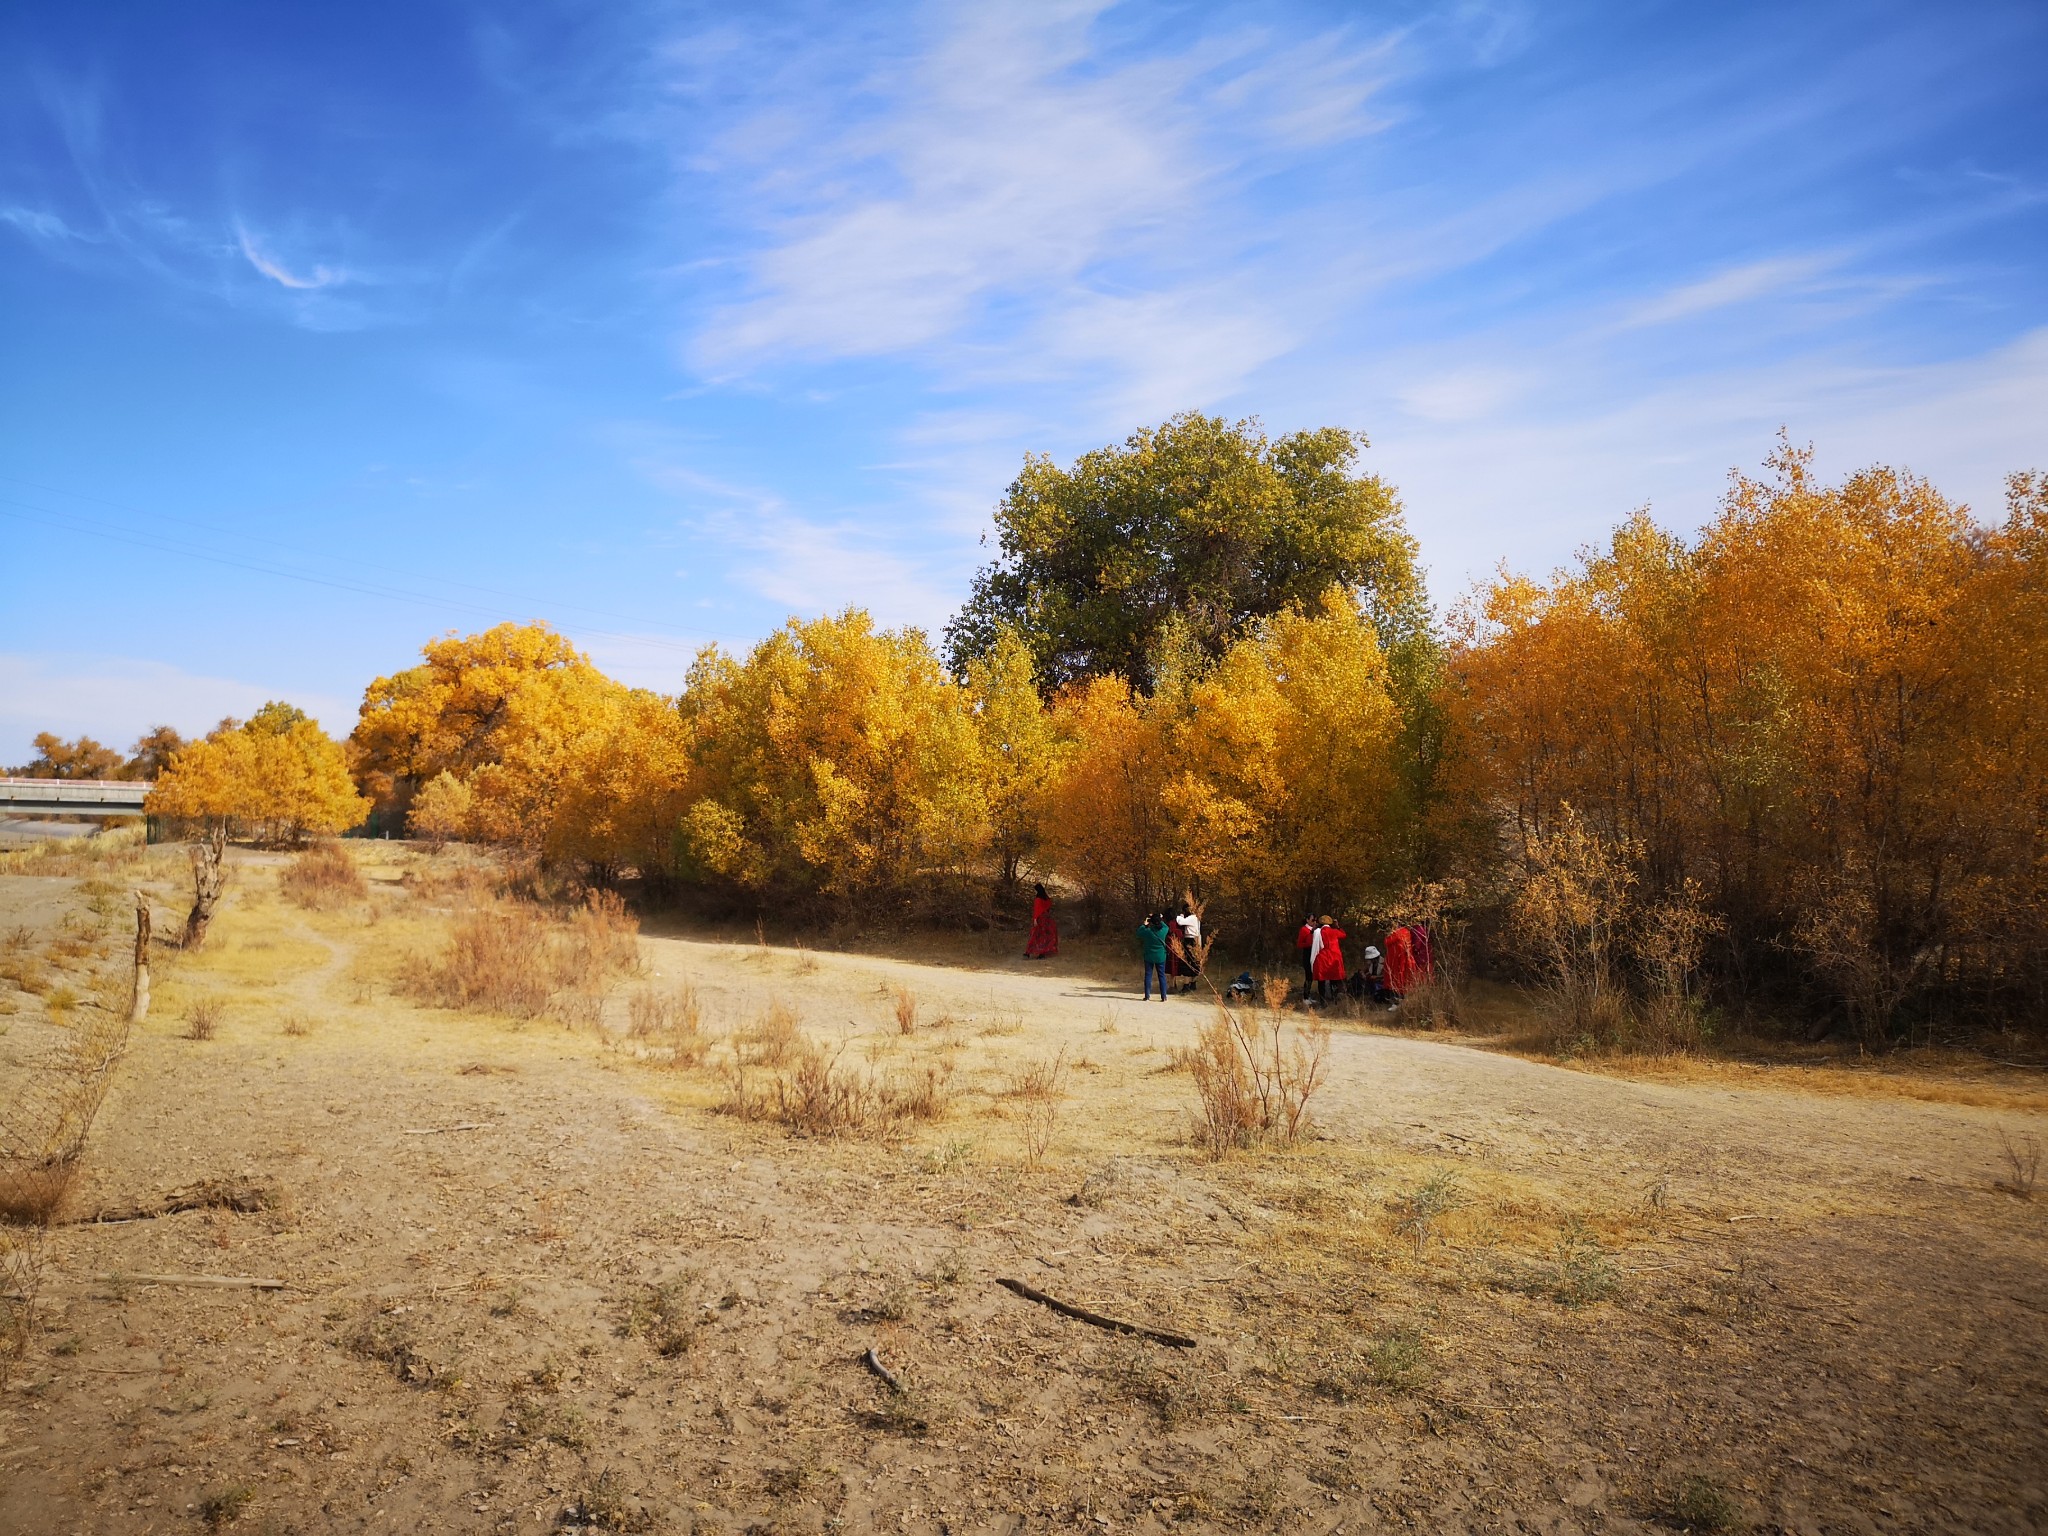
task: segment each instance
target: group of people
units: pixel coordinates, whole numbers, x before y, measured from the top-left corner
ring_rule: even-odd
[[[1393,1007],[1410,991],[1434,978],[1433,940],[1427,922],[1404,923],[1390,930],[1382,947],[1367,943],[1356,970],[1347,967],[1342,945],[1348,934],[1327,915],[1307,917],[1295,936],[1304,980],[1303,1002],[1321,1005],[1347,997]],[[1207,956],[1200,906],[1189,896],[1175,913],[1151,911],[1136,932],[1143,969],[1142,1000],[1151,1001],[1155,982],[1162,1002],[1174,987],[1193,992]],[[1043,884],[1035,885],[1031,926],[1025,950],[1027,960],[1057,956],[1060,938],[1051,900]]]
[[[1156,976],[1161,1002],[1169,996],[1169,986],[1177,982],[1182,992],[1194,991],[1208,950],[1203,938],[1200,908],[1189,899],[1183,901],[1178,914],[1149,913],[1138,929],[1138,943],[1144,968],[1142,1000],[1150,1000]]]
[[[1396,1006],[1404,995],[1434,976],[1433,944],[1427,922],[1399,925],[1386,935],[1385,949],[1369,944],[1364,947],[1358,969],[1348,972],[1341,945],[1347,935],[1328,914],[1307,917],[1295,936],[1303,971],[1304,1001],[1326,1004],[1335,998],[1369,999],[1385,1006]]]

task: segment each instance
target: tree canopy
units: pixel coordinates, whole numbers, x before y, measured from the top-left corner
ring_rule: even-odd
[[[145,804],[146,813],[207,823],[266,842],[295,843],[310,835],[333,835],[361,824],[370,804],[355,792],[342,748],[301,711],[285,704],[268,704],[246,726],[226,722],[207,739],[179,750],[159,777]]]
[[[1014,631],[1029,649],[1040,686],[1049,693],[1085,678],[1119,675],[1143,693],[1152,689],[1155,649],[1170,622],[1180,624],[1204,657],[1216,659],[1264,617],[1317,604],[1332,585],[1354,592],[1389,644],[1424,625],[1415,546],[1405,529],[1396,492],[1377,477],[1354,472],[1365,436],[1334,427],[1268,439],[1254,420],[1233,423],[1189,411],[1059,469],[1048,457],[1030,456],[995,511],[999,557],[977,575],[968,600],[946,631],[948,660],[958,676],[995,649],[1004,631]]]

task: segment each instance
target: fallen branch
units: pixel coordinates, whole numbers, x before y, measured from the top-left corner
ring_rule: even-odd
[[[998,1278],[996,1283],[1024,1299],[1038,1303],[1064,1316],[1110,1331],[1142,1338],[1174,1348],[1189,1349],[1197,1347],[1197,1341],[1190,1337],[1154,1329],[1114,1318],[1063,1302],[1016,1279]]]
[[[109,1284],[141,1284],[281,1290],[288,1286],[282,1279],[235,1276],[103,1272],[92,1276],[96,1281]]]
[[[403,1133],[410,1135],[428,1135],[470,1131],[489,1128],[488,1123],[482,1122],[467,1122],[448,1126],[420,1128],[406,1128]]]
[[[872,1373],[878,1377],[891,1391],[900,1395],[906,1390],[900,1379],[883,1365],[875,1348],[871,1346],[864,1352],[861,1363]]]
[[[194,1185],[171,1191],[157,1200],[142,1204],[105,1208],[93,1213],[72,1218],[65,1224],[110,1224],[152,1219],[171,1214],[202,1209],[221,1209],[250,1213],[272,1209],[279,1203],[280,1192],[275,1184],[265,1181],[206,1180]]]

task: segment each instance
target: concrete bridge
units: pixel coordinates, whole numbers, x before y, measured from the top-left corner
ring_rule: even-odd
[[[150,781],[124,781],[0,778],[0,817],[49,817],[56,816],[93,818],[136,817],[143,815],[143,804],[154,783]]]

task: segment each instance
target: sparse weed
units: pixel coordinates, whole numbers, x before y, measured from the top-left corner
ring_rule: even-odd
[[[1012,1093],[1020,1102],[1022,1114],[1022,1132],[1028,1166],[1041,1167],[1049,1148],[1056,1126],[1067,1073],[1066,1053],[1063,1046],[1055,1055],[1032,1062],[1012,1078]]]
[[[897,984],[891,991],[894,1015],[899,1033],[906,1036],[914,1033],[917,1027],[919,1001],[914,991],[906,985]]]
[[[2007,1171],[2007,1177],[1997,1182],[1996,1187],[2023,1200],[2032,1200],[2040,1163],[2041,1153],[2038,1139],[2029,1133],[2016,1143],[2007,1133],[2001,1131],[2001,1148]]]
[[[224,1011],[224,1005],[220,999],[212,997],[203,997],[193,1001],[185,1011],[186,1038],[195,1041],[209,1041],[215,1038],[219,1022]]]
[[[672,1359],[686,1352],[694,1339],[696,1327],[695,1311],[689,1300],[690,1281],[686,1278],[676,1278],[643,1287],[630,1301],[619,1331],[624,1337],[645,1337],[659,1356]]]
[[[307,1014],[296,1011],[286,1015],[281,1025],[282,1033],[289,1037],[302,1038],[310,1035],[313,1030],[313,1022]]]
[[[335,910],[369,899],[368,885],[345,849],[337,841],[318,844],[295,857],[280,873],[278,879],[279,891],[288,900],[306,910]]]
[[[1421,1257],[1441,1218],[1464,1202],[1463,1186],[1456,1173],[1448,1169],[1440,1169],[1415,1188],[1402,1194],[1393,1202],[1396,1232],[1413,1240],[1417,1257]]]
[[[785,1004],[777,1002],[771,1005],[759,1021],[738,1033],[733,1043],[742,1064],[781,1067],[787,1063],[799,1044],[796,1015]]]
[[[645,987],[629,999],[630,1036],[654,1051],[667,1053],[656,1058],[677,1069],[699,1067],[710,1049],[710,1041],[702,1029],[702,1004],[694,988],[686,983],[667,993]]]
[[[1260,1016],[1246,1010],[1221,1007],[1199,1031],[1194,1047],[1175,1052],[1174,1062],[1193,1076],[1200,1106],[1196,1138],[1213,1159],[1263,1141],[1293,1143],[1311,1129],[1310,1102],[1326,1076],[1330,1039],[1329,1029],[1319,1022],[1297,1027],[1274,1008]]]
[[[234,1523],[253,1499],[253,1489],[243,1485],[231,1485],[209,1492],[197,1504],[197,1514],[209,1530],[220,1530]]]
[[[1740,1531],[1747,1526],[1740,1504],[1714,1478],[1696,1474],[1683,1478],[1666,1496],[1662,1513],[1667,1522],[1685,1531],[1700,1533],[1722,1533]]]

